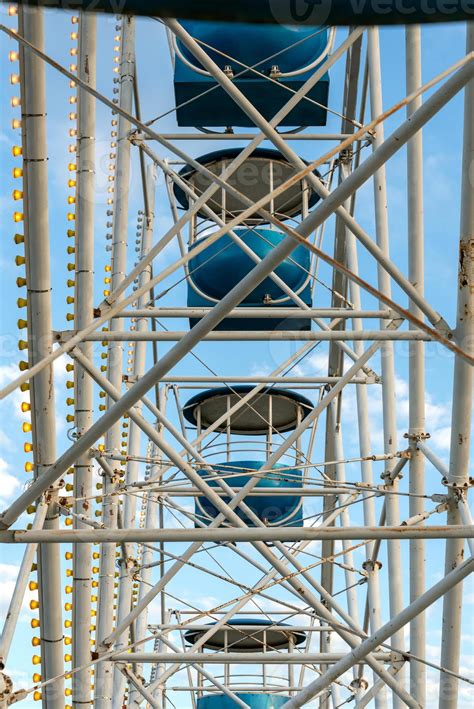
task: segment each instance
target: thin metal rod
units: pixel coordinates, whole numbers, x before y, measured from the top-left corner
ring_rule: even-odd
[[[474,184],[473,175],[474,153],[474,83],[472,80],[465,88],[463,157],[462,164],[461,209],[457,312],[456,337],[469,352],[474,353]],[[450,503],[447,517],[448,524],[458,524],[460,517],[457,501],[457,493],[453,486],[464,487],[469,484],[469,462],[474,383],[474,370],[456,356],[454,367],[450,457],[448,479]],[[455,673],[459,672],[460,661],[462,588],[460,584],[446,595],[443,604],[441,654],[441,665]],[[441,673],[439,709],[455,709],[458,705],[459,680],[445,673]],[[459,540],[446,542],[445,572],[461,564],[463,557],[463,543]],[[467,24],[466,52],[474,50],[474,23]]]
[[[37,543],[30,543],[26,548],[18,573],[15,585],[5,617],[0,638],[0,669],[4,669],[6,664],[9,652],[19,617],[21,612],[28,581],[30,577],[32,565],[37,551]],[[47,505],[39,502],[36,512],[32,527],[33,530],[44,528],[43,527],[47,511]]]
[[[427,459],[441,474],[447,481],[449,476],[449,469],[447,465],[427,446],[425,442],[421,440],[417,440],[416,445],[417,449],[423,453]]]

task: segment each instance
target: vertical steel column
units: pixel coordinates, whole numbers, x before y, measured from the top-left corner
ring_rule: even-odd
[[[423,342],[410,342],[409,348],[409,433],[411,456],[409,463],[409,507],[410,517],[424,512],[424,477],[425,471],[424,454],[416,448],[416,439],[424,434],[425,422],[425,368],[424,357],[425,351]],[[424,215],[423,192],[423,141],[422,134],[420,130],[407,144],[407,178],[409,279],[413,286],[424,296]],[[411,94],[422,85],[421,54],[421,28],[417,25],[406,27],[406,86],[407,94]],[[409,544],[410,552],[410,603],[425,591],[425,544],[423,540],[411,540]],[[410,663],[410,692],[424,707],[426,691],[426,674],[425,665],[412,659]],[[421,613],[410,622],[410,650],[422,659],[425,655],[425,616]],[[409,118],[423,103],[420,95],[406,107]],[[424,319],[423,312],[410,300],[410,312],[420,319]]]
[[[128,136],[131,123],[120,115],[118,123],[117,168],[116,174],[112,253],[112,292],[121,283],[125,276],[127,267],[128,213],[130,174],[130,154],[131,146]],[[115,544],[106,543],[102,545],[101,552],[97,638],[98,644],[113,631],[114,584],[115,576]],[[133,111],[133,84],[135,69],[135,18],[123,16],[121,61],[120,66],[120,106],[129,113]],[[96,670],[95,695],[95,706],[101,709],[107,709],[112,706],[113,663],[105,661],[98,664]],[[111,342],[108,349],[108,378],[115,387],[120,390],[122,386],[123,354],[123,343]],[[115,527],[117,523],[117,498],[110,495],[118,482],[104,475],[103,524],[108,527]],[[121,429],[119,420],[106,432],[106,450],[119,450],[121,446]],[[111,331],[123,330],[123,319],[113,319],[110,324]],[[113,405],[113,401],[109,398],[108,403],[109,407]]]
[[[52,311],[48,202],[48,186],[46,124],[46,80],[44,63],[29,51],[20,48],[23,156],[25,251],[27,267],[28,333],[29,362],[30,367],[52,352]],[[63,637],[61,603],[60,547],[56,544],[39,544],[38,549],[38,575],[40,610],[41,672],[43,681],[63,674]],[[40,372],[30,383],[34,452],[35,478],[39,478],[56,460],[56,427],[53,365]],[[37,47],[44,49],[44,19],[42,10],[19,6],[19,33]],[[61,679],[45,688],[42,694],[42,704],[49,709],[64,709],[64,681]],[[57,492],[51,491],[44,529],[54,530],[59,528],[59,514],[57,506]]]
[[[456,339],[465,350],[472,354],[474,350],[474,80],[466,85],[465,94],[461,206],[460,245]],[[457,356],[455,360],[454,377],[450,460],[448,481],[450,501],[448,524],[460,524],[460,515],[457,505],[457,492],[453,486],[460,488],[468,484],[469,459],[473,400],[474,369]],[[462,584],[450,589],[444,597],[441,665],[454,672],[459,672],[461,629]],[[439,709],[455,709],[458,705],[458,679],[445,673],[441,673]],[[446,544],[445,573],[463,562],[464,540],[448,540]],[[467,52],[474,51],[474,23],[467,24]]]
[[[153,164],[147,168],[146,184],[148,212],[145,217],[142,233],[141,258],[145,257],[152,245],[153,237],[155,196],[156,188],[156,168]],[[133,582],[128,558],[121,558],[121,575],[119,583],[119,593],[117,619],[119,624],[130,611],[132,600],[132,588]],[[127,465],[126,484],[130,485],[138,480],[140,464],[135,458],[140,455],[141,430],[132,419],[129,428],[129,438],[128,455],[132,458]],[[134,379],[140,378],[145,373],[147,342],[141,341],[135,345],[134,369],[133,373]],[[133,495],[126,495],[124,502],[123,524],[124,528],[133,528],[136,524],[136,507],[137,497]],[[119,669],[115,668],[114,679],[113,705],[119,709],[123,703],[123,693],[125,685],[125,676]],[[139,279],[139,287],[143,286],[151,279],[151,264],[143,270]],[[144,332],[148,330],[148,317],[139,317],[136,322],[137,331]],[[142,309],[146,307],[149,299],[149,294],[144,294],[138,299],[137,308]],[[128,634],[126,631],[117,641],[118,648],[127,643]],[[139,414],[142,410],[142,403],[140,400],[134,408]],[[130,545],[133,550],[137,545]]]
[[[94,294],[94,245],[95,125],[96,121],[95,100],[87,91],[79,87],[78,94],[77,180],[76,193],[76,248],[75,327],[80,331],[93,320]],[[73,576],[72,645],[73,669],[85,666],[90,660],[91,574],[91,544],[80,543],[73,546]],[[78,76],[91,87],[96,88],[96,18],[94,14],[81,12],[79,24],[79,51]],[[76,361],[75,366],[75,424],[78,438],[88,429],[93,421],[93,380]],[[90,516],[89,508],[92,491],[93,466],[91,456],[87,453],[80,457],[75,465],[74,480],[74,498],[81,501],[75,502],[74,510],[77,515]],[[91,678],[90,671],[87,667],[72,674],[73,706],[82,708],[91,698]],[[93,342],[84,342],[79,346],[83,355],[93,361]],[[74,518],[75,529],[88,527],[78,519]]]
[[[383,384],[383,414],[384,448],[385,453],[395,453],[397,449],[397,436],[394,351],[393,343],[386,342],[381,345],[381,365]],[[386,178],[385,166],[383,164],[374,174],[374,197],[377,244],[382,251],[385,257],[389,258],[389,235]],[[371,113],[373,118],[381,114],[383,110],[379,32],[378,28],[373,27],[368,30],[368,48]],[[403,593],[401,551],[401,541],[391,539],[387,544],[390,609],[391,616],[396,616],[403,608]],[[399,521],[399,504],[397,495],[389,494],[386,498],[386,525],[397,525]],[[390,276],[381,264],[377,264],[379,290],[387,296],[391,295]],[[374,151],[384,142],[384,128],[383,123],[378,126],[374,144]],[[404,649],[404,633],[400,629],[392,638],[393,644],[400,649]],[[398,696],[393,695],[393,709],[402,709],[403,705]],[[400,668],[397,678],[403,684],[404,669]],[[396,488],[397,481],[388,483],[388,476],[386,482]],[[381,327],[385,326],[382,320]],[[387,467],[391,469],[390,462]]]

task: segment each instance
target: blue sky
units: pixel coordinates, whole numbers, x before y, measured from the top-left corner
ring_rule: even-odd
[[[425,188],[426,297],[452,325],[455,321],[461,155],[462,96],[457,96],[435,117],[424,132]],[[10,148],[19,142],[18,133],[10,129],[11,118],[18,117],[18,109],[10,109],[10,98],[18,92],[9,84],[10,65],[7,54],[15,45],[3,35],[0,40],[0,222],[1,314],[0,383],[16,377],[18,360],[16,320],[23,316],[14,303],[20,294],[14,282],[21,271],[13,262],[19,250],[11,241],[16,229],[11,217],[16,205],[10,195],[16,186],[10,172],[15,164]],[[47,68],[49,166],[49,208],[53,286],[53,316],[55,329],[67,329],[65,298],[72,294],[67,288],[67,229],[68,163],[70,92],[67,80]],[[137,23],[137,62],[143,115],[147,120],[174,107],[172,72],[163,29],[156,21],[141,18]],[[432,434],[431,445],[444,461],[448,460],[453,356],[434,345],[426,346],[427,430]],[[270,372],[293,351],[293,343],[202,343],[194,352],[220,375]],[[19,407],[25,396],[16,393],[0,406],[0,498],[2,507],[21,491],[28,479],[24,466],[22,416]],[[96,303],[102,298],[104,267],[110,255],[105,252],[106,210],[110,113],[99,106],[97,123],[98,173],[96,196]],[[388,164],[390,238],[392,259],[403,271],[407,270],[406,166],[404,149]],[[459,24],[423,28],[423,80],[428,80],[464,55],[465,28]],[[381,30],[385,108],[404,97],[404,34],[401,28]],[[188,569],[176,578],[170,591],[184,602],[210,607],[235,593],[224,583],[213,582],[211,595],[206,577]],[[28,657],[33,654],[29,621],[31,612],[25,607],[11,655],[11,673],[17,685],[28,686],[33,670]],[[46,49],[59,63],[69,66],[70,32],[74,29],[69,13],[47,12]],[[112,96],[114,17],[99,17],[98,88],[105,95]],[[397,345],[397,421],[400,437],[397,448],[403,448],[408,419],[408,360],[405,344]],[[68,447],[65,360],[57,363],[57,405],[58,453]],[[4,582],[0,594],[0,613],[5,611],[21,555],[20,547],[2,549],[0,568]],[[346,456],[357,456],[353,390],[347,389],[344,401],[343,427]],[[474,588],[467,583],[463,667],[462,672],[473,676],[473,656],[471,642]],[[371,181],[358,193],[356,218],[372,236],[375,232]],[[375,386],[370,388],[370,411],[373,453],[382,453],[380,390]],[[129,237],[133,248],[137,211],[142,205],[137,155],[133,155]],[[427,543],[427,585],[436,582],[443,573],[442,548],[438,542]],[[428,611],[428,657],[436,662],[440,635],[440,603]],[[157,191],[156,236],[162,235],[172,222],[162,177]],[[343,65],[340,61],[331,72],[330,107],[341,109]],[[324,374],[327,350],[323,344],[301,366],[302,373]],[[331,146],[325,142],[291,142],[292,147],[308,160],[314,160]],[[161,300],[161,305],[185,305],[186,292],[182,282]],[[181,374],[206,374],[204,367],[189,355],[174,371]],[[376,271],[372,260],[360,251],[361,275],[375,284]],[[218,147],[215,143],[186,143],[182,146],[195,156]],[[155,270],[175,260],[179,252],[174,244],[157,259]],[[427,491],[439,491],[438,472],[427,465]],[[249,573],[249,568],[221,553],[235,575]],[[175,131],[176,125],[173,113],[154,125],[162,131]],[[316,286],[315,305],[328,305],[328,290]],[[314,460],[322,460],[324,440],[321,421]],[[405,118],[400,112],[386,122],[386,136]],[[474,695],[463,688],[459,708],[471,707]],[[327,132],[339,132],[340,118],[329,115]],[[348,480],[360,479],[358,464],[351,464],[346,471]],[[436,672],[429,673],[431,703],[436,699]],[[329,254],[332,250],[332,222],[328,228],[324,246]],[[330,270],[322,264],[319,276],[327,284],[331,282]],[[361,521],[358,505],[351,512],[354,525]],[[376,306],[372,298],[363,296],[363,305],[368,308]],[[401,518],[408,516],[405,497],[401,502]],[[0,6],[0,17],[10,25],[4,6]],[[181,329],[183,323],[171,321],[169,329]],[[403,579],[405,599],[408,603],[407,575]],[[344,587],[342,575],[336,574],[336,586]],[[395,287],[393,293],[404,305],[405,299]],[[345,29],[338,30],[337,44],[345,37]],[[181,275],[168,278],[166,285],[173,285]],[[375,480],[383,469],[374,465]],[[160,157],[173,157],[158,147]],[[171,406],[170,415],[176,422],[176,414]],[[362,564],[362,551],[355,559]],[[130,267],[135,254],[131,247]],[[406,476],[401,489],[406,491]],[[374,369],[380,365],[374,357]]]

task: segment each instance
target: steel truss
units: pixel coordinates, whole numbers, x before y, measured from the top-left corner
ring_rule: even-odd
[[[427,707],[427,671],[436,672],[440,709],[463,707],[460,687],[474,683],[462,670],[462,588],[473,569],[474,528],[468,502],[474,372],[474,24],[467,24],[467,50],[457,63],[423,85],[420,25],[406,27],[406,97],[384,112],[384,79],[378,27],[339,30],[335,47],[270,122],[261,115],[204,47],[175,18],[155,22],[165,43],[164,26],[252,121],[256,131],[218,133],[166,132],[141,112],[137,46],[143,25],[132,14],[116,18],[116,99],[107,98],[96,85],[101,20],[84,11],[74,18],[79,40],[76,69],[65,67],[44,50],[44,28],[49,11],[18,6],[18,27],[0,25],[3,36],[17,42],[21,85],[25,286],[27,290],[28,367],[0,393],[1,399],[29,387],[34,478],[0,515],[0,543],[26,545],[0,641],[2,707],[34,695],[47,708],[64,706],[64,692],[74,707],[196,707],[204,695],[224,694],[237,706],[249,707],[238,694],[243,691],[290,696],[284,707]],[[446,104],[464,92],[460,249],[456,324],[430,304],[424,292],[425,261],[431,263],[424,242],[423,131]],[[68,79],[77,99],[74,180],[74,294],[70,324],[52,321],[55,289],[49,243],[46,66]],[[255,263],[246,276],[211,307],[185,306],[181,284],[189,282],[191,259],[226,235]],[[279,132],[278,126],[328,71],[345,62],[340,132]],[[450,457],[445,463],[427,442],[433,425],[426,408],[425,351],[430,348],[454,361]],[[106,292],[97,303],[98,232],[95,194],[97,117],[104,108],[112,111],[111,185],[107,207],[111,263],[106,269]],[[28,583],[38,592],[40,673],[26,690],[6,680],[15,662],[15,636]],[[407,274],[391,259],[386,165],[403,148],[407,148]],[[262,143],[280,152],[295,175],[256,201],[230,179]],[[277,386],[313,396],[312,407],[288,433],[277,430],[271,408],[262,416],[257,402]],[[72,374],[73,435],[57,457],[55,363],[63,355]],[[227,410],[208,426],[190,426],[184,399],[191,389],[229,389]],[[251,504],[271,493],[277,499],[292,493],[304,500],[304,526],[265,523]],[[311,254],[310,282],[317,303],[311,308],[275,271],[302,244]],[[321,199],[295,223],[280,218],[271,205],[302,179]],[[181,146],[208,140],[245,146],[217,176]],[[251,217],[262,219],[285,237],[261,259],[239,236],[239,227]],[[231,444],[231,422],[250,410],[269,429],[262,447],[243,439]],[[241,307],[245,297],[267,278],[280,287],[291,306]],[[401,346],[408,350],[408,413],[400,442],[396,386]],[[433,662],[426,649],[433,641],[424,613],[441,598],[443,605],[439,660]],[[362,187],[372,181],[373,234],[364,229],[357,209]],[[261,466],[236,483],[235,454],[258,450]],[[297,647],[292,635],[285,652],[267,640],[284,622],[305,638]],[[426,557],[444,540],[445,569],[437,568],[436,582],[426,582]],[[268,319],[268,329],[217,329],[234,319]],[[277,361],[262,372],[251,371],[259,341]],[[63,619],[62,549],[71,563],[66,588],[72,594]],[[136,216],[132,207],[133,165],[138,164],[142,206]],[[201,192],[176,166],[187,164],[210,183]],[[203,238],[188,251],[185,238],[200,218],[207,227]],[[228,374],[223,350],[231,358],[238,342],[241,368]],[[234,626],[236,617],[266,620],[268,636],[256,625]],[[275,492],[270,483],[276,465],[290,485]],[[312,163],[303,162],[295,150],[296,140],[312,149]],[[379,429],[375,431],[370,409],[373,395],[380,398]],[[174,186],[186,193],[190,208],[179,212]],[[305,317],[312,330],[291,329],[292,320]],[[198,504],[204,500],[216,510],[214,518],[206,518]],[[136,218],[135,259],[131,255],[131,221]],[[226,199],[236,200],[242,211],[234,214],[225,208]],[[322,353],[323,369],[312,369],[310,357]],[[327,305],[317,302],[321,285],[330,293]],[[251,639],[257,646],[244,653],[237,643]],[[376,284],[359,275],[376,267]],[[208,650],[221,634],[226,641],[220,650]],[[275,318],[290,323],[287,330],[273,328]],[[34,513],[32,528],[24,529],[24,515]],[[294,344],[290,355],[281,355],[285,341]],[[386,126],[388,118],[399,122],[390,134]],[[37,580],[29,581],[34,559]],[[211,579],[216,593],[204,593]],[[224,456],[229,468],[215,467]],[[215,207],[221,190],[224,208]],[[71,635],[63,638],[63,620]]]

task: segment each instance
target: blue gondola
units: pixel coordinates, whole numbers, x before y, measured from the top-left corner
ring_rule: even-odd
[[[234,83],[266,119],[272,119],[292,95],[285,86],[296,92],[324,60],[328,44],[328,30],[324,27],[290,26],[280,25],[268,26],[255,24],[196,21],[182,21],[185,28],[203,47],[220,67],[232,78]],[[202,67],[192,54],[178,40],[175,45],[176,51],[174,81],[178,126],[249,126],[254,125],[243,111]],[[311,101],[303,100],[280,122],[281,126],[321,126],[326,124],[329,83],[329,77],[326,73],[307,95]],[[254,67],[260,74],[250,71],[245,67]]]

